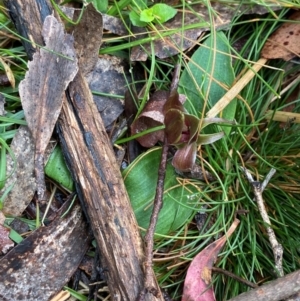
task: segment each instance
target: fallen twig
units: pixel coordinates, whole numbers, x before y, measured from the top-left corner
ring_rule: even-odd
[[[278,277],[282,277],[284,274],[282,266],[282,262],[283,250],[282,245],[278,243],[274,232],[271,226],[271,223],[268,214],[264,205],[264,201],[262,195],[263,190],[267,185],[269,181],[276,171],[277,170],[271,169],[271,170],[262,183],[258,181],[254,181],[252,176],[249,171],[245,167],[241,167],[247,179],[251,185],[253,190],[258,207],[260,213],[263,220],[266,225],[266,229],[269,239],[273,252],[275,263],[276,272]]]
[[[143,300],[145,293],[150,292],[156,297],[158,293],[156,289],[152,284],[152,273],[153,255],[154,237],[155,229],[157,222],[159,213],[162,207],[163,203],[164,181],[166,168],[168,148],[169,148],[166,139],[165,139],[162,151],[161,159],[158,174],[158,178],[154,203],[154,205],[150,221],[150,223],[145,236],[145,257],[146,255],[145,264],[145,270],[144,291],[142,292],[139,300]]]
[[[268,301],[277,301],[285,299],[293,295],[298,293],[300,290],[300,270],[294,272],[263,285],[257,288],[241,294],[227,301],[255,301],[259,300]]]

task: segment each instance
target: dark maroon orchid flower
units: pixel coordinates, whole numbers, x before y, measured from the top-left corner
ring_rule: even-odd
[[[210,144],[220,139],[224,136],[223,132],[211,134],[200,134],[200,131],[208,125],[215,123],[228,123],[228,121],[220,118],[204,118],[202,121],[195,116],[186,113],[183,106],[179,100],[179,94],[175,91],[172,92],[164,106],[163,111],[165,117],[164,121],[165,127],[165,133],[168,144],[176,146],[178,149],[175,154],[172,163],[175,168],[181,171],[190,171],[195,163],[197,150],[197,146],[200,145]]]

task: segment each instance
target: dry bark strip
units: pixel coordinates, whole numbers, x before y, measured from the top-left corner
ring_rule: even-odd
[[[77,190],[89,217],[94,234],[99,246],[102,266],[105,269],[108,283],[113,300],[135,301],[143,287],[144,282],[143,260],[144,256],[142,242],[135,218],[113,151],[110,141],[106,133],[90,91],[80,72],[69,86],[69,98],[64,103],[60,121],[58,127],[63,149],[67,155],[66,159],[75,181]],[[159,290],[152,270],[152,286]],[[147,295],[146,300],[156,300],[152,295]]]
[[[77,203],[67,216],[62,218],[59,216],[48,226],[43,226],[38,229],[13,249],[4,257],[0,261],[0,300],[5,301],[19,300],[34,301],[47,301],[57,293],[70,278],[76,270],[89,246],[91,237],[88,232],[88,228],[79,205]],[[61,213],[68,209],[67,204],[62,208]]]
[[[87,213],[102,256],[102,263],[107,272],[107,278],[112,300],[135,301],[143,287],[144,272],[143,267],[143,247],[136,221],[111,145],[87,84],[80,71],[69,89],[69,101],[64,101],[62,113],[59,120],[59,130],[72,174],[76,182],[77,191],[82,204],[86,206]],[[31,29],[42,25],[38,23],[34,24],[34,20],[42,18],[38,15],[39,11],[30,7],[45,7],[48,2],[30,0],[23,6],[20,0],[10,0],[7,8],[14,7],[15,24],[28,25],[26,29],[26,36],[32,36],[33,40],[40,40],[35,34],[40,34],[39,30],[32,31]],[[155,300],[163,300],[161,295],[156,299],[151,295],[147,295],[146,301]],[[159,289],[153,272],[153,286]],[[16,22],[18,18],[22,18],[22,22]],[[52,12],[48,5],[48,13]]]
[[[293,295],[298,293],[300,290],[300,269],[299,271],[294,272],[263,285],[255,289],[248,291],[250,292],[243,293],[227,301],[229,301],[276,301],[283,300]]]

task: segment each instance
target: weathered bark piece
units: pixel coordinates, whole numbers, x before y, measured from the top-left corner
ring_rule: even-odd
[[[44,168],[44,154],[60,112],[62,104],[62,96],[69,83],[76,75],[78,68],[73,36],[65,34],[63,26],[54,16],[49,15],[45,19],[43,26],[42,34],[45,40],[46,48],[41,49],[33,55],[33,60],[28,63],[28,71],[26,72],[25,79],[19,84],[19,92],[27,123],[35,143],[35,173],[37,184],[37,190],[40,200],[43,196],[45,191]]]
[[[300,290],[300,269],[299,271],[294,272],[263,285],[255,289],[248,291],[250,292],[243,293],[227,301],[258,301],[256,300],[263,301],[276,301],[283,300],[293,295],[298,293]]]
[[[80,206],[77,204],[72,209],[70,213],[65,217],[58,216],[49,226],[40,227],[0,260],[0,299],[3,301],[22,300],[31,301],[46,301],[60,291],[73,274],[77,268],[90,243],[91,237],[88,232],[87,225],[83,217]],[[61,211],[62,214],[68,207],[64,206]]]
[[[144,275],[143,266],[144,256],[142,242],[135,217],[114,155],[113,150],[88,86],[80,72],[69,86],[69,98],[64,103],[58,126],[62,144],[66,157],[67,163],[73,175],[80,198],[86,208],[95,237],[99,246],[103,268],[107,271],[106,276],[111,295],[113,300],[135,301],[143,288]],[[153,287],[160,291],[153,272]],[[145,300],[156,300],[154,296],[148,294]],[[160,295],[158,300],[163,300]]]

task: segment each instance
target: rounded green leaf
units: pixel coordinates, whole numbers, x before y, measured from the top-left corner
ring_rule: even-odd
[[[161,154],[161,148],[154,148],[141,155],[123,171],[123,176],[125,185],[130,198],[133,209],[140,227],[147,229],[152,211],[154,198],[155,194],[158,174],[158,170]],[[157,226],[155,232],[161,235],[171,234],[187,222],[198,207],[201,196],[201,190],[194,185],[184,184],[178,180],[178,176],[170,163],[167,164],[164,191],[164,195],[163,206],[160,212]]]
[[[157,21],[158,22],[163,23],[169,20],[175,16],[177,12],[177,10],[170,6],[166,4],[162,3],[156,3],[152,8],[153,12],[152,10],[154,16]]]
[[[138,13],[134,11],[131,11],[129,15],[130,20],[131,22],[134,26],[143,27],[147,26],[147,23],[146,22],[142,22],[140,19],[140,17]]]

